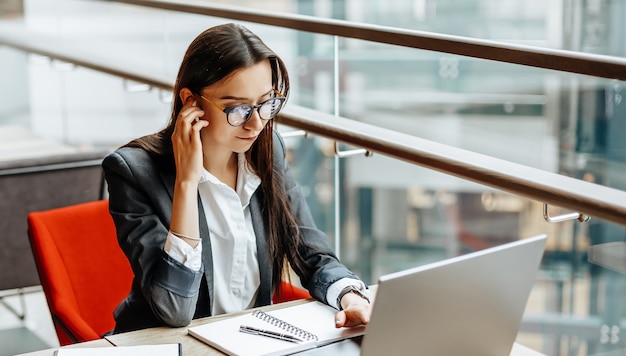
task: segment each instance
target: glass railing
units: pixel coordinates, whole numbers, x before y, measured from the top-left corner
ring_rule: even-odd
[[[626,241],[625,200],[619,200],[626,188],[620,138],[626,115],[621,99],[625,78],[607,79],[617,68],[626,73],[626,64],[621,58],[562,52],[570,47],[555,45],[553,16],[546,13],[553,8],[534,8],[517,41],[487,43],[482,40],[503,40],[492,36],[479,36],[444,25],[446,13],[439,6],[433,19],[427,7],[417,12],[430,24],[413,28],[437,33],[415,33],[405,29],[394,30],[399,39],[446,41],[472,42],[492,49],[490,56],[503,57],[508,47],[523,51],[530,44],[538,46],[535,55],[517,51],[521,61],[555,63],[551,55],[573,56],[569,63],[595,75],[575,74],[548,68],[528,66],[392,44],[384,28],[366,25],[374,14],[379,24],[406,24],[409,11],[391,10],[376,12],[369,6],[358,23],[343,21],[339,9],[307,9],[307,2],[277,1],[247,9],[218,4],[214,13],[241,16],[235,19],[206,16],[203,3],[196,14],[110,2],[57,0],[24,2],[25,16],[11,16],[0,21],[0,40],[18,42],[0,49],[2,63],[12,64],[0,86],[9,99],[0,105],[0,124],[20,126],[70,145],[115,147],[132,138],[160,129],[168,119],[170,89],[183,51],[192,38],[207,27],[227,21],[264,18],[263,23],[241,22],[256,32],[288,62],[294,89],[279,129],[304,129],[309,136],[288,138],[294,172],[306,193],[316,221],[335,243],[343,261],[372,284],[383,274],[541,233],[550,235],[547,250],[526,313],[519,342],[550,355],[591,355],[622,350],[623,301],[626,291],[622,260],[606,265],[604,245]],[[551,216],[574,211],[593,216],[589,222],[568,221],[556,224],[546,223],[541,212],[548,201]],[[501,18],[490,24],[489,12],[507,11],[495,4],[480,10],[478,29],[512,27]],[[327,12],[325,31],[317,33],[305,15],[318,15],[316,11]],[[369,148],[374,154],[338,158],[335,149]],[[301,14],[283,27],[266,24],[296,12]],[[353,37],[327,33],[335,28],[357,34]],[[384,31],[368,41],[360,37],[366,31]],[[464,1],[462,7],[479,8],[478,2]],[[619,244],[608,252],[625,252]],[[441,34],[476,37],[471,38],[446,37]],[[533,27],[542,17],[547,16],[541,26]],[[574,11],[563,3],[562,12]]]

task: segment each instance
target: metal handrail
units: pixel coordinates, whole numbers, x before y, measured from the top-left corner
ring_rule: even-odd
[[[612,79],[626,80],[626,58],[515,44],[414,30],[295,14],[271,12],[257,9],[187,0],[105,0],[115,2],[180,12],[197,14],[269,25],[320,34],[324,34],[420,49],[515,64]]]
[[[301,107],[290,105],[280,114],[279,123],[304,130],[309,133],[323,136],[414,164],[485,185],[541,202],[571,209],[588,216],[626,225],[626,192],[531,167],[431,141],[403,133]]]

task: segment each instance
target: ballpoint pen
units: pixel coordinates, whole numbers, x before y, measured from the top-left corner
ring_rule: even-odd
[[[273,331],[269,330],[260,329],[255,327],[245,325],[241,325],[239,329],[240,332],[275,338],[276,339],[297,343],[305,341],[299,338],[298,338],[291,335]]]

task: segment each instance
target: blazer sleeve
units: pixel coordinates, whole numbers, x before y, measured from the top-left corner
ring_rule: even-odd
[[[132,305],[146,303],[158,321],[162,324],[178,327],[188,325],[192,319],[194,314],[204,267],[199,271],[193,271],[170,257],[163,250],[168,232],[172,206],[171,197],[166,184],[152,162],[147,152],[138,148],[121,148],[104,158],[103,167],[109,191],[109,209],[116,226],[119,244],[129,260],[135,276],[131,294],[115,313],[131,313],[130,309],[145,309],[146,305]]]
[[[283,140],[278,133],[274,135],[275,146],[274,144],[275,165],[283,173],[286,192],[290,201],[291,208],[298,223],[298,228],[307,247],[304,257],[308,265],[313,266],[313,273],[310,277],[299,275],[302,284],[314,298],[327,304],[326,294],[330,285],[343,278],[351,278],[361,280],[338,260],[331,247],[325,233],[319,230],[316,226],[308,205],[300,187],[295,180],[286,161],[286,149]]]

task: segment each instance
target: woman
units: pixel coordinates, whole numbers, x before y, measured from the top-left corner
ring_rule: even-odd
[[[116,333],[160,325],[185,326],[194,318],[233,312],[269,304],[289,265],[297,273],[303,285],[313,297],[338,309],[335,322],[337,327],[367,324],[371,310],[364,283],[335,258],[324,234],[316,228],[300,189],[294,181],[285,160],[285,148],[281,137],[273,131],[270,121],[282,107],[289,91],[289,81],[284,62],[257,37],[241,25],[228,24],[211,28],[200,34],[190,45],[181,64],[175,85],[173,109],[168,126],[160,132],[134,140],[105,158],[103,164],[109,191],[110,210],[116,225],[119,243],[129,260],[135,275],[130,295],[115,309]]]

